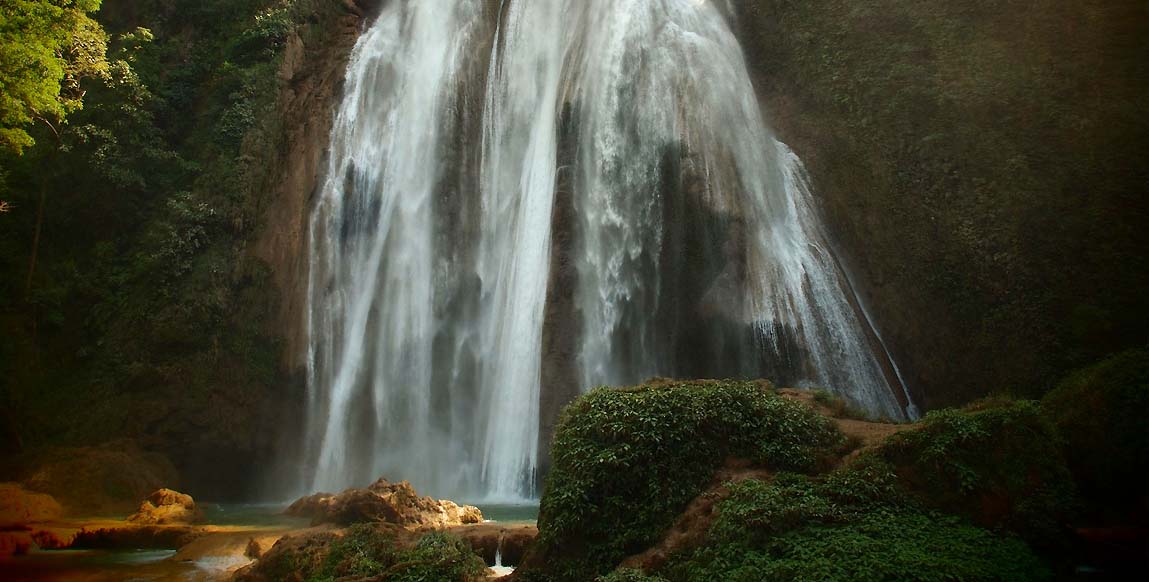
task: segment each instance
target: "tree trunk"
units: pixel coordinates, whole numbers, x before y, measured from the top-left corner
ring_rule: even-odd
[[[30,300],[34,276],[37,264],[38,254],[38,248],[40,243],[47,187],[47,178],[42,178],[41,180],[38,205],[30,258],[29,268],[26,282],[25,295],[26,300]]]

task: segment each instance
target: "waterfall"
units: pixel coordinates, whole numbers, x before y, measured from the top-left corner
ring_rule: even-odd
[[[636,383],[652,375],[758,377],[833,390],[876,415],[899,419],[916,414],[891,358],[826,241],[800,160],[767,129],[725,6],[701,0],[462,0],[391,0],[355,46],[331,139],[328,167],[311,219],[308,330],[307,489],[332,490],[385,475],[436,495],[505,501],[530,497],[536,492],[541,418],[554,415],[552,396],[597,385]],[[558,337],[571,348],[544,354],[547,337]],[[541,377],[564,379],[542,386]]]

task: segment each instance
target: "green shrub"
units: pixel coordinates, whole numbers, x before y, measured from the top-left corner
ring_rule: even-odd
[[[820,479],[811,479],[802,475],[782,473],[769,483],[753,479],[730,484],[730,496],[720,504],[720,517],[711,528],[711,537],[718,540],[743,540],[748,537],[763,540],[775,535],[814,523],[823,524],[845,523],[856,519],[859,514],[876,509],[901,508],[909,502],[897,486],[897,478],[890,466],[873,457],[868,457],[845,469],[833,472]]]
[[[690,500],[700,494],[719,466],[728,458],[744,458],[777,470],[814,471],[843,439],[832,423],[805,405],[779,397],[767,384],[730,381],[655,384],[620,390],[600,388],[577,400],[565,410],[556,433],[552,467],[541,506],[539,547],[546,557],[546,570],[561,580],[588,580],[612,570],[623,557],[643,550],[660,537]]]
[[[913,512],[874,511],[862,514],[856,519],[841,525],[816,525],[784,533],[759,546],[729,543],[704,547],[685,560],[677,561],[668,572],[669,581],[704,581],[721,580],[725,582],[882,580],[1041,580],[1050,578],[1050,573],[1019,539],[1000,538],[987,531],[969,525],[956,518]]]
[[[1071,514],[1074,491],[1071,479],[1059,449],[1056,432],[1035,401],[983,400],[964,409],[950,409],[932,412],[923,420],[919,429],[897,433],[881,447],[879,454],[894,465],[903,485],[925,503],[945,512],[963,516],[984,527],[1003,528],[1016,532],[1031,543],[1042,547],[1058,545],[1064,533],[1064,524]]]
[[[1128,520],[1133,512],[1141,512],[1141,520],[1149,506],[1146,499],[1149,490],[1149,431],[1145,424],[1149,411],[1149,348],[1125,351],[1097,365],[1075,372],[1044,398],[1043,409],[1056,426],[1061,436],[1067,462],[1083,498],[1093,507],[1110,514],[1111,519]]]
[[[480,579],[486,575],[487,567],[466,542],[442,532],[435,532],[424,535],[413,547],[407,547],[390,531],[371,524],[360,524],[350,527],[343,537],[331,543],[321,565],[313,571],[295,571],[312,582],[325,582],[346,579],[358,579],[386,575],[387,580],[395,582],[462,582]]]
[[[1044,579],[1050,575],[1021,540],[999,537],[954,517],[930,513],[900,491],[892,467],[872,455],[852,466],[818,478],[782,473],[772,482],[749,480],[730,485],[730,495],[718,504],[719,515],[703,548],[674,557],[662,574],[674,582],[712,580],[756,582],[771,580],[935,580]]]
[[[456,581],[460,582],[486,578],[487,566],[472,550],[469,544],[458,538],[441,532],[435,532],[423,536],[413,549],[399,554],[397,563],[387,570],[390,574],[387,579],[394,582],[451,582]]]

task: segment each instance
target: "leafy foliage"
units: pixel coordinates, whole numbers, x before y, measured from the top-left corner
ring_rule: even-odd
[[[329,35],[346,9],[341,4],[279,0],[161,0],[141,3],[109,3],[97,16],[109,32],[106,68],[98,77],[63,77],[63,95],[73,95],[69,79],[78,78],[85,108],[73,111],[60,131],[59,148],[45,123],[28,128],[38,142],[21,156],[0,152],[0,197],[12,212],[0,214],[0,403],[0,430],[5,442],[25,448],[90,443],[122,436],[134,438],[147,448],[172,453],[184,471],[205,479],[186,486],[220,499],[238,493],[233,482],[217,490],[215,471],[199,471],[192,464],[234,463],[235,473],[268,454],[267,425],[286,400],[281,393],[289,383],[277,377],[282,347],[267,323],[278,309],[267,290],[269,270],[248,253],[264,191],[257,186],[269,169],[253,160],[273,157],[280,147],[275,113],[280,88],[277,75],[286,38],[295,30],[312,38]],[[30,293],[24,293],[38,191],[46,190],[40,261]],[[80,8],[93,2],[51,2]]]
[[[82,107],[83,92],[79,83],[86,77],[99,77],[106,73],[108,65],[105,56],[107,39],[103,28],[88,16],[99,9],[101,0],[3,0],[0,4],[0,147],[19,153],[35,143],[26,128],[37,120],[53,123]]]
[[[1021,541],[1011,538],[1000,538],[959,519],[925,511],[899,489],[897,478],[889,464],[870,456],[849,467],[818,478],[788,474],[781,475],[773,482],[749,480],[730,485],[731,496],[719,503],[719,518],[711,529],[709,541],[701,548],[675,557],[662,574],[672,581],[728,580],[733,581],[803,580],[1024,580],[1049,578],[1049,572]]]
[[[671,581],[695,581],[722,580],[731,582],[885,580],[1042,580],[1051,578],[1050,573],[1020,540],[997,537],[987,531],[970,526],[957,518],[914,512],[875,511],[862,514],[855,520],[837,526],[815,525],[787,532],[772,538],[760,547],[736,542],[709,546],[673,566],[667,574]]]
[[[1041,406],[1060,432],[1067,461],[1082,495],[1091,507],[1109,515],[1104,517],[1121,521],[1132,519],[1149,520],[1146,498],[1149,493],[1149,432],[1145,424],[1149,414],[1149,349],[1142,348],[1124,352],[1095,365],[1072,374],[1044,398]]]
[[[745,458],[778,470],[813,471],[842,438],[832,423],[806,406],[777,396],[768,385],[748,382],[720,381],[651,384],[623,390],[599,388],[577,400],[564,411],[553,445],[554,464],[547,481],[539,520],[540,544],[548,554],[548,570],[561,580],[585,580],[611,570],[624,556],[644,549],[664,531],[689,501],[700,493],[717,468],[729,457]]]
[[[393,532],[382,530],[370,524],[359,524],[352,527],[340,538],[332,542],[322,562],[314,572],[307,572],[306,568],[293,571],[306,577],[311,582],[331,582],[344,579],[361,579],[386,574],[386,579],[397,582],[465,582],[484,578],[487,571],[485,563],[474,553],[466,542],[442,532],[429,533],[420,538],[413,547],[406,547],[398,541]]]

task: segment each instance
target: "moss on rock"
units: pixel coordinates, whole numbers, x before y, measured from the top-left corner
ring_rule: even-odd
[[[326,531],[282,540],[252,567],[239,573],[236,580],[251,582],[293,580],[312,582],[334,582],[348,580],[383,579],[394,582],[467,582],[483,579],[487,573],[486,565],[463,540],[443,532],[426,533],[416,540],[411,532],[397,527],[374,524],[358,524],[337,535]]]

